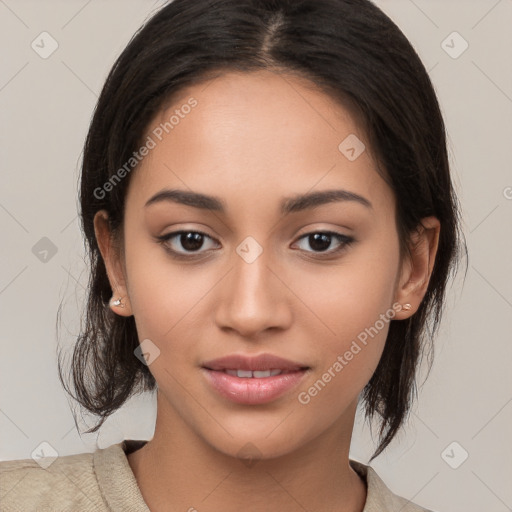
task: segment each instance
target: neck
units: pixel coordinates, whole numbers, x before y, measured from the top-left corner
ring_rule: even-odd
[[[202,440],[176,417],[164,419],[159,406],[154,438],[141,448],[127,457],[145,501],[152,512],[185,510],[190,512],[219,511],[233,512],[249,508],[255,512],[269,512],[285,510],[313,510],[321,512],[362,512],[366,498],[366,485],[349,464],[349,449],[353,420],[344,432],[337,423],[328,431],[295,450],[278,457],[268,458],[241,459],[221,452]]]

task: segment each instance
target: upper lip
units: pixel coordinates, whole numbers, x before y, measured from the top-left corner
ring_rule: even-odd
[[[309,368],[305,365],[267,353],[256,356],[249,356],[241,354],[234,354],[205,362],[202,366],[207,369],[220,371],[228,369],[235,369],[255,371],[260,371],[272,369],[279,369],[289,371],[299,370]]]

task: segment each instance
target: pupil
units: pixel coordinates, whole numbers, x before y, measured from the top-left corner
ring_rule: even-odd
[[[201,248],[203,240],[202,239],[203,234],[197,233],[188,233],[180,235],[182,236],[180,241],[185,249],[192,251]]]
[[[312,248],[319,251],[323,251],[328,249],[330,244],[330,240],[331,236],[327,234],[323,233],[317,233],[309,236],[310,240],[310,244]],[[323,240],[324,243],[322,243],[322,238]]]

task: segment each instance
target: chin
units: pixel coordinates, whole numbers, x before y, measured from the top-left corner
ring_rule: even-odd
[[[291,431],[290,426],[285,427],[287,420],[282,421],[286,414],[278,421],[273,421],[271,428],[255,428],[254,424],[246,428],[230,426],[226,426],[227,434],[223,429],[220,435],[212,436],[212,432],[205,433],[204,441],[217,451],[229,457],[239,459],[250,468],[259,460],[270,460],[289,455],[303,447],[312,438],[316,437],[313,432],[309,436],[303,423],[299,430],[299,425],[294,425]],[[301,435],[296,435],[298,430]]]

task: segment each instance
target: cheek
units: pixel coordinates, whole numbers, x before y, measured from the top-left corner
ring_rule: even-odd
[[[201,306],[212,287],[208,281],[197,277],[184,279],[182,273],[176,272],[163,277],[155,267],[153,276],[146,275],[139,280],[134,278],[131,285],[132,306],[136,316],[139,339],[150,338],[160,347],[174,348],[173,345],[179,342],[181,347],[191,346],[186,340],[193,341],[194,331],[191,327],[199,327],[201,322],[204,322],[205,314]]]
[[[295,279],[294,289],[312,314],[307,316],[311,321],[316,315],[319,332],[323,333],[323,339],[331,339],[334,346],[340,341],[357,336],[360,332],[374,324],[392,305],[398,257],[394,252],[383,248],[378,258],[373,255],[355,254],[336,267],[326,267],[322,269],[310,267],[301,272],[300,279]]]
[[[310,337],[316,341],[313,345],[316,361],[314,375],[300,391],[297,402],[309,408],[308,412],[327,422],[335,420],[357,398],[372,376],[379,362],[385,345],[390,323],[394,316],[394,310],[390,307],[389,298],[388,280],[379,281],[371,280],[372,286],[366,283],[367,275],[359,276],[355,272],[343,282],[354,286],[342,287],[334,293],[320,293],[316,296],[308,295],[311,302],[318,306],[324,324],[309,330]],[[336,285],[331,282],[330,287]]]
[[[207,424],[212,419],[200,408],[196,409],[191,396],[200,396],[201,390],[196,388],[197,384],[196,374],[191,373],[191,368],[200,362],[200,340],[204,337],[204,333],[212,332],[212,327],[209,323],[208,307],[212,307],[210,298],[219,280],[218,276],[206,267],[179,265],[171,261],[163,249],[155,243],[132,245],[132,250],[126,254],[128,273],[130,298],[135,315],[139,340],[149,339],[157,346],[160,352],[148,368],[155,379],[165,399],[165,406],[159,405],[159,415],[171,414],[171,423],[178,422],[180,418],[188,418],[190,428],[195,430],[198,425]]]
[[[301,321],[301,330],[308,333],[318,363],[319,373],[328,372],[321,380],[329,383],[330,389],[342,389],[345,396],[353,396],[361,390],[371,377],[380,359],[388,333],[390,323],[396,313],[392,308],[394,288],[398,262],[398,239],[396,245],[382,244],[381,246],[373,245],[366,250],[355,251],[337,267],[326,267],[321,271],[314,269],[302,273],[301,278],[296,281],[300,288],[297,294],[302,297],[309,310]]]
[[[194,349],[197,343],[198,332],[207,315],[204,309],[208,299],[218,281],[218,276],[206,267],[181,265],[172,262],[163,248],[153,242],[136,243],[134,236],[130,240],[127,234],[126,264],[128,271],[128,285],[131,304],[135,315],[139,340],[149,339],[157,345],[168,364],[172,365],[180,360],[196,356]]]

